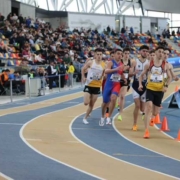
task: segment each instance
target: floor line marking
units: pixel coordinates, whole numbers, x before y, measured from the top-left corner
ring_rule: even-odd
[[[20,113],[28,111],[32,111],[36,109],[34,109],[30,108],[32,109],[26,110],[15,112],[10,113],[0,114],[0,118],[1,117],[11,114],[11,115],[14,114]],[[53,107],[51,106],[60,104],[61,102],[58,103],[49,105],[50,106],[40,107],[42,108]],[[32,105],[38,103],[40,103],[41,106],[42,102],[41,104],[42,101],[40,101],[38,102],[26,105],[23,106],[24,107],[25,106]],[[67,94],[69,95],[61,96],[63,97],[76,94],[77,93],[73,93],[71,94]],[[0,109],[0,111],[3,110],[12,110],[10,109],[12,108],[8,108],[6,109]],[[72,98],[75,99],[81,98],[84,96],[79,96],[81,97]],[[12,109],[21,107],[23,107],[21,106],[17,106],[19,107],[13,107]],[[49,101],[52,99],[47,99],[49,100],[43,100],[45,101]],[[66,101],[62,102],[63,103],[68,102],[65,100]],[[60,98],[62,97],[57,97]]]
[[[157,171],[147,168],[131,163],[114,157],[107,154],[89,145],[82,141],[78,138],[77,138],[72,130],[72,125],[76,119],[77,119],[84,114],[86,113],[83,113],[79,115],[74,118],[71,122],[69,126],[69,130],[74,138],[81,142],[83,144],[91,149],[92,149],[102,154],[114,159],[131,165],[144,169],[154,172],[170,177],[175,179],[179,179],[178,177],[172,176],[168,174],[167,174]],[[160,153],[147,148],[140,145],[130,140],[120,133],[117,129],[114,124],[114,121],[115,117],[120,113],[117,113],[113,118],[112,125],[115,131],[122,137],[128,141],[129,141],[134,144],[149,151],[150,151],[163,156],[177,161],[180,161],[180,160],[176,159]],[[124,108],[124,110],[132,106],[133,105],[135,104],[133,103]],[[100,108],[101,106],[98,107],[93,110]],[[168,96],[169,98],[172,94]],[[125,96],[131,95],[129,94]]]
[[[119,113],[118,113],[113,117],[112,124],[112,125],[116,132],[125,139],[130,142],[138,146],[147,150],[163,156],[174,160],[177,161],[179,161],[180,163],[180,160],[166,155],[150,149],[143,146],[131,140],[125,136],[121,133],[119,131],[116,127],[115,124],[115,122],[114,122]],[[128,106],[125,108],[124,109],[124,110],[128,108],[134,104],[134,102],[132,105]],[[170,97],[172,95],[169,95],[166,99]]]
[[[73,128],[71,129],[78,130],[101,130],[99,131],[107,130],[112,131],[114,129],[107,129],[93,128]]]
[[[76,139],[84,145],[95,151],[96,151],[106,156],[116,160],[119,161],[123,162],[127,164],[141,168],[147,170],[158,173],[159,174],[164,175],[168,177],[174,178],[175,179],[179,179],[178,177],[172,176],[168,174],[163,173],[158,171],[153,170],[142,166],[131,163],[127,161],[122,160],[107,154],[106,153],[99,150],[89,145],[82,141],[78,138],[76,136],[72,130],[72,125],[76,119],[86,113],[83,113],[79,115],[74,118],[71,122],[69,126],[69,130],[74,138]],[[126,107],[126,109],[134,104],[134,103]],[[101,106],[98,107],[93,110],[100,108]],[[123,135],[122,137],[124,137]],[[127,139],[126,137],[125,139]],[[150,149],[149,151],[151,151]],[[125,111],[125,108],[124,109]]]
[[[84,103],[79,103],[81,104],[70,106],[72,107],[69,107],[59,110],[54,111],[44,114],[38,116],[25,123],[21,128],[19,132],[19,135],[22,140],[26,145],[37,153],[51,160],[66,166],[80,172],[90,176],[98,179],[104,180],[106,180],[102,178],[97,176],[90,173],[77,168],[73,166],[58,160],[47,155],[42,153],[42,152],[39,151],[26,141],[26,140],[23,135],[23,132],[26,126],[32,122],[39,118],[53,113],[60,112],[64,110],[70,109],[70,108],[78,106],[83,104]]]
[[[59,96],[44,100],[41,101],[41,100],[34,103],[31,103],[20,106],[7,108],[5,109],[1,109],[0,107],[0,110],[6,110],[11,109],[15,109],[23,106],[23,107],[25,106],[32,105],[37,103],[41,103],[47,101],[59,98],[68,96],[71,95],[72,95],[80,93],[81,92],[70,93],[69,91],[69,93],[63,96],[61,96],[59,97]],[[59,95],[59,92],[57,92],[57,95]],[[44,97],[46,97],[45,95]]]
[[[158,155],[160,156],[151,155],[147,155],[133,154],[126,154],[116,153],[112,155],[117,156],[121,156],[134,157],[158,157],[163,158],[165,157]]]
[[[0,172],[0,176],[8,180],[15,180],[6,175]]]
[[[17,123],[0,123],[0,125],[12,125],[21,126],[25,124]]]
[[[27,141],[42,141],[42,139],[32,139],[26,138]]]

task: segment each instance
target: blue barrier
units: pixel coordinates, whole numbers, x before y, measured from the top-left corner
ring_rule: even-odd
[[[170,58],[169,57],[168,62],[174,66],[175,67],[180,66],[180,57],[175,57],[177,58]]]

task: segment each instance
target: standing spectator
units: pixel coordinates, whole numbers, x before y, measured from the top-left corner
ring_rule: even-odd
[[[75,71],[75,69],[72,62],[70,62],[68,69],[68,87],[72,87],[73,83],[72,85],[73,81],[73,75]]]
[[[49,80],[49,89],[52,90],[54,77],[52,76],[55,76],[57,71],[58,70],[54,69],[55,66],[54,61],[51,61],[49,66],[47,68],[47,72],[49,77],[50,75]]]

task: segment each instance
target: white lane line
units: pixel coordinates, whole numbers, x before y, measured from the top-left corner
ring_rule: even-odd
[[[42,142],[42,140],[40,139],[32,139],[26,138],[27,141],[38,141]]]
[[[173,176],[157,171],[147,168],[131,163],[120,159],[114,157],[103,152],[99,150],[98,150],[82,141],[78,138],[75,135],[72,130],[72,125],[76,119],[80,116],[84,114],[83,112],[82,114],[81,114],[73,119],[70,124],[69,126],[69,130],[74,138],[76,139],[84,145],[95,151],[96,151],[106,156],[121,162],[137,167],[153,172],[170,177],[174,179],[178,179],[177,177]],[[130,105],[125,108],[124,109],[124,110],[133,105],[134,103]],[[143,146],[139,146],[141,147],[150,151],[152,150],[145,148]],[[122,135],[120,136],[124,137],[127,141],[128,139]],[[161,155],[164,156],[166,155],[161,154],[156,152],[156,153]],[[97,109],[101,107],[101,106],[97,108],[94,109]],[[114,120],[113,122],[113,127],[114,125]],[[133,143],[137,145],[139,144]],[[155,152],[154,150],[153,152]],[[171,159],[173,159],[172,157]]]
[[[80,102],[75,102],[71,101],[69,102],[64,102],[64,104],[76,104]]]
[[[92,147],[82,141],[76,137],[72,130],[72,125],[76,119],[83,115],[84,114],[86,113],[83,113],[79,115],[72,120],[70,125],[69,126],[69,130],[71,133],[73,137],[86,146],[98,152],[111,158],[125,163],[128,164],[138,167],[143,169],[148,170],[152,172],[158,173],[159,174],[164,175],[168,177],[175,178],[173,179],[177,179],[179,180],[179,178],[174,176],[157,171],[144,167],[128,162],[114,157],[107,154]],[[120,113],[117,113],[113,118],[112,125],[113,123],[113,127],[118,134],[128,141],[129,141],[138,146],[142,148],[155,153],[171,159],[178,161],[180,161],[180,160],[176,159],[160,153],[144,147],[132,141],[127,138],[117,130],[114,124],[114,121],[115,117]],[[127,106],[124,110],[128,108],[134,104],[133,102],[131,105]],[[100,108],[101,106],[98,107],[93,110]]]
[[[71,129],[78,130],[92,130],[105,131],[112,131],[114,129],[107,129],[93,128],[73,128]]]
[[[12,125],[21,126],[25,124],[17,123],[0,123],[0,125]]]
[[[36,149],[30,144],[27,142],[23,135],[23,132],[26,126],[37,119],[38,118],[54,113],[63,111],[64,110],[70,109],[70,108],[78,106],[83,104],[84,103],[79,103],[81,104],[76,105],[66,108],[59,110],[53,111],[49,113],[44,114],[36,117],[37,118],[34,118],[23,125],[24,126],[20,129],[19,133],[20,137],[25,144],[30,148],[39,154],[51,160],[59,163],[75,170],[90,176],[98,179],[104,180],[106,180],[102,178],[94,175],[88,172],[82,170],[70,165],[58,160],[51,157],[45,154],[44,154]]]
[[[41,105],[43,101],[44,102],[52,100],[63,97],[66,97],[70,95],[74,95],[79,93],[81,92],[78,92],[74,93],[69,93],[69,94],[58,97],[57,95],[57,97],[44,100],[41,101],[40,99],[38,102],[36,102],[23,105],[24,108],[24,106],[32,105],[37,103],[41,103]],[[0,112],[2,110],[15,109],[21,107],[22,107],[22,106],[19,106],[15,107],[11,107],[4,109],[0,109]],[[2,115],[0,115],[0,116],[4,116]],[[78,98],[80,98],[79,96]],[[58,96],[58,93],[57,94]],[[59,95],[60,95],[60,94],[59,93]],[[37,98],[38,98],[38,97],[37,96]],[[5,105],[6,105],[6,104],[5,103]],[[18,113],[19,113],[19,112],[18,111]],[[14,114],[14,113],[13,112],[13,114]]]
[[[2,177],[8,180],[15,180],[11,178],[4,174],[0,172],[0,177]]]
[[[114,123],[116,117],[117,117],[119,113],[117,113],[113,118],[113,119],[112,123],[113,127],[118,134],[128,141],[129,141],[134,144],[149,151],[151,151],[158,154],[171,159],[175,160],[180,162],[180,160],[166,155],[150,149],[143,146],[129,139],[121,133],[120,133],[119,129],[118,131],[115,125],[115,121]],[[164,132],[162,130],[161,132],[166,135],[172,139],[175,139],[173,138]],[[170,97],[173,93],[166,98],[166,99]],[[128,105],[125,109],[129,108],[131,105],[129,107]],[[158,126],[157,129],[159,129]]]

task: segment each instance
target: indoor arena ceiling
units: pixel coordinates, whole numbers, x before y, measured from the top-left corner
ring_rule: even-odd
[[[143,10],[157,11],[173,13],[180,13],[180,0],[170,0],[172,1],[166,0],[17,0],[21,2],[30,4],[40,8],[52,10],[57,11],[66,11],[81,12],[92,13],[113,14],[122,14],[131,8],[132,9],[141,9],[143,13],[145,11]],[[171,3],[171,6],[169,6],[169,3]]]

